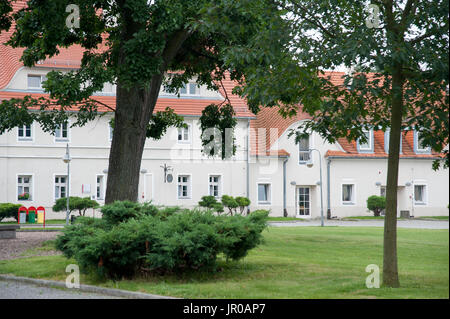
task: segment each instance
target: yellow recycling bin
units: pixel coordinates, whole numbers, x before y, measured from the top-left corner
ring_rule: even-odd
[[[37,219],[37,223],[42,224],[44,223],[44,213],[42,212],[38,212]]]

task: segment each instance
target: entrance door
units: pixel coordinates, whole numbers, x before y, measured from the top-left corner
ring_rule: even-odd
[[[310,188],[308,187],[299,187],[297,190],[297,204],[298,204],[297,208],[297,212],[299,217],[310,217],[311,212],[310,211],[311,204],[310,197]]]

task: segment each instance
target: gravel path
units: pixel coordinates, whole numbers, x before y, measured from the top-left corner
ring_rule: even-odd
[[[41,246],[43,242],[48,240],[52,240],[56,238],[60,232],[16,232],[16,239],[0,239],[0,260],[11,259],[23,257],[22,254],[29,249],[35,248]],[[55,255],[60,253],[53,250],[44,250],[42,251],[36,251],[31,255]]]
[[[118,297],[90,293],[82,292],[74,288],[70,289],[64,289],[44,287],[24,283],[9,281],[0,281],[0,299],[122,299]]]
[[[396,223],[398,228],[406,228],[429,229],[449,229],[449,221],[437,221],[415,220],[400,220]],[[324,220],[324,226],[332,226],[355,227],[384,227],[384,220],[359,220],[351,221],[329,220]],[[311,226],[320,226],[320,220],[309,220],[311,221],[291,222],[269,222],[269,225],[279,227],[288,227]]]

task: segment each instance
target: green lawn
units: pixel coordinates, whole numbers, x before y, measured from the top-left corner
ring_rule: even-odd
[[[405,218],[398,218],[398,220],[445,220],[449,221],[449,216],[423,216],[425,217]],[[340,220],[380,220],[384,219],[384,216],[352,216],[350,217],[345,217]]]
[[[249,256],[239,262],[227,263],[221,260],[222,271],[214,274],[196,273],[180,277],[172,276],[154,276],[132,280],[124,280],[114,283],[112,281],[100,282],[92,276],[82,276],[81,282],[85,284],[96,284],[109,287],[187,298],[449,298],[449,230],[438,230],[398,229],[398,251],[401,288],[393,289],[388,288],[368,289],[365,285],[366,274],[365,269],[368,264],[378,264],[382,272],[382,259],[383,227],[287,227],[279,228],[271,227],[264,233],[265,243],[250,252]],[[0,273],[65,281],[65,265],[76,262],[60,256],[22,258],[10,261],[0,261]]]

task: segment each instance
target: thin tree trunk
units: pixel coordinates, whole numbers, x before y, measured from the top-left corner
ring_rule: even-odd
[[[392,93],[391,118],[391,123],[389,141],[389,150],[387,180],[386,203],[386,209],[384,231],[383,271],[383,285],[390,287],[400,287],[398,275],[397,248],[397,196],[398,178],[399,158],[402,117],[403,99],[403,77],[401,73],[401,67],[393,74]]]

